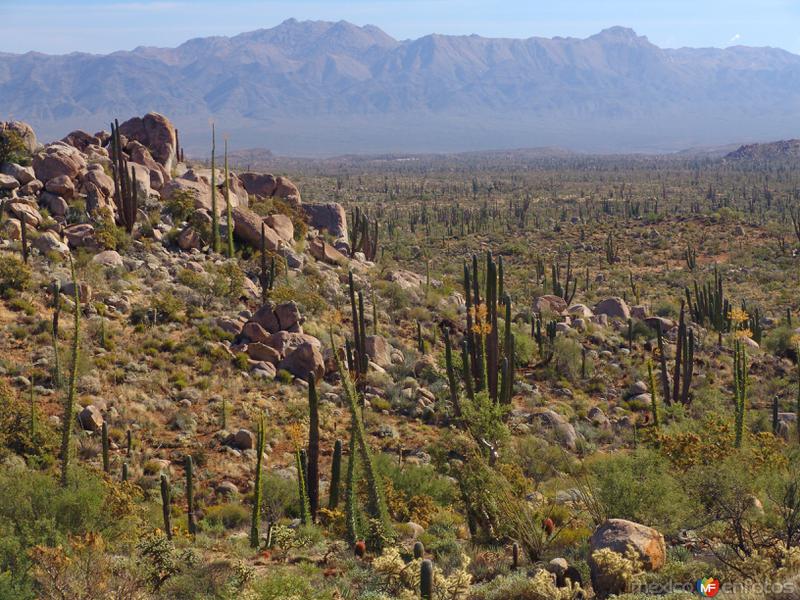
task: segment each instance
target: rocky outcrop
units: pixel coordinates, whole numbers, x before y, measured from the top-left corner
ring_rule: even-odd
[[[308,245],[308,249],[311,255],[315,258],[326,263],[336,265],[341,265],[347,263],[347,258],[335,248],[321,238],[317,238],[310,241]]]
[[[262,174],[250,172],[240,173],[239,177],[248,193],[260,197],[278,197],[286,201],[292,206],[296,208],[302,204],[300,193],[296,185],[288,178],[281,176],[275,177],[271,174]]]
[[[248,244],[254,248],[260,248],[261,242],[262,225],[264,222],[263,218],[253,211],[245,207],[236,207],[232,209],[232,215],[234,222],[234,235],[242,241]],[[283,243],[279,235],[270,226],[264,226],[264,236],[266,249],[272,252],[277,252],[281,247]]]
[[[603,568],[593,559],[592,554],[596,551],[603,549],[608,549],[623,556],[630,549],[637,553],[645,571],[657,571],[665,564],[667,555],[664,537],[655,529],[630,521],[622,519],[608,519],[597,528],[590,539],[590,554],[589,563],[593,588],[600,598],[605,597],[612,593],[619,593],[626,590],[619,589],[618,575],[604,572]]]
[[[48,146],[43,150],[35,155],[33,159],[33,168],[37,179],[45,183],[54,178],[61,176],[65,176],[71,179],[76,178],[86,167],[86,162],[84,157],[78,149],[65,143],[58,142]]]
[[[559,296],[547,294],[537,297],[533,303],[533,311],[540,314],[545,313],[553,313],[560,315],[567,310],[567,304],[565,300]]]
[[[310,225],[316,229],[326,231],[335,238],[347,238],[348,234],[346,214],[344,209],[341,204],[335,203],[324,203],[320,204],[303,204],[302,209],[308,217]]]
[[[605,314],[611,319],[619,319],[626,320],[630,318],[631,316],[630,310],[625,300],[619,297],[611,297],[600,302],[595,308],[594,312],[598,315]]]
[[[119,128],[120,134],[131,140],[136,140],[148,148],[153,159],[169,173],[176,162],[176,135],[174,127],[167,117],[155,112],[151,112],[142,117],[134,117],[121,124]]]

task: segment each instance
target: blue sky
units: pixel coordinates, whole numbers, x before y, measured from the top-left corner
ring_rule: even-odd
[[[434,32],[446,34],[477,34],[494,37],[567,36],[585,37],[614,24],[631,27],[661,47],[750,45],[779,47],[800,54],[800,0],[545,0],[357,0],[353,1],[319,0],[0,0],[0,21],[3,33],[0,37],[0,51],[20,53],[32,50],[60,54],[72,51],[107,52],[143,45],[174,46],[195,36],[230,35],[255,29],[272,27],[287,18],[333,20],[345,19],[359,25],[374,24],[400,40]]]

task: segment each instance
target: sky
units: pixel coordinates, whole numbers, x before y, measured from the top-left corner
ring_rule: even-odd
[[[398,39],[416,38],[430,33],[453,34],[477,34],[489,37],[571,36],[584,38],[612,25],[631,27],[660,47],[722,47],[737,45],[780,47],[800,55],[800,0],[377,0],[278,0],[0,0],[0,52],[22,53],[32,51],[59,54],[77,51],[100,53],[131,49],[140,45],[173,47],[190,38],[233,34],[274,26],[288,18],[338,21],[343,19],[359,25],[374,24]]]

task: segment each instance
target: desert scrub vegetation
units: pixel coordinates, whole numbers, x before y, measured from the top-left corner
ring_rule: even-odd
[[[465,157],[449,163],[360,165],[358,175],[296,165],[304,182],[303,197],[248,193],[255,217],[236,205],[231,250],[226,204],[241,192],[239,175],[213,170],[217,219],[185,188],[164,199],[128,191],[99,212],[80,190],[62,216],[43,207],[26,230],[26,257],[17,235],[0,241],[0,487],[9,501],[0,503],[0,598],[435,598],[440,600],[607,597],[644,598],[646,586],[691,585],[705,575],[750,586],[766,578],[792,582],[798,575],[798,338],[797,217],[791,176],[679,159],[567,158],[551,163],[490,165]],[[196,162],[185,177],[211,197],[212,170]],[[340,202],[327,225],[313,216],[311,197]],[[102,142],[115,160],[108,177],[133,156],[116,142]],[[347,236],[331,234],[341,214],[348,220]],[[12,230],[15,213],[4,210],[3,232]],[[66,458],[70,476],[63,487],[57,477]],[[186,185],[175,168],[173,186]],[[66,431],[68,453],[58,450]]]

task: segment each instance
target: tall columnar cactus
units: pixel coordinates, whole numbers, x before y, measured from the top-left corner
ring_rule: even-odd
[[[689,396],[690,385],[693,377],[694,361],[694,346],[695,346],[693,330],[687,324],[685,318],[684,302],[682,302],[680,311],[677,342],[673,381],[672,398],[673,401],[680,401],[683,405],[688,405],[690,401]]]
[[[449,387],[450,397],[450,401],[453,408],[453,412],[456,418],[461,418],[461,410],[458,393],[455,371],[453,364],[452,348],[449,329],[445,328],[443,334],[445,346],[445,355],[446,369]]]
[[[115,203],[120,219],[128,234],[132,233],[138,210],[138,182],[136,176],[135,167],[129,165],[124,155],[120,137],[118,121],[116,120],[111,126],[112,132],[111,136],[112,152],[112,170],[115,186]]]
[[[211,159],[211,199],[212,233],[212,248],[217,254],[220,250],[219,219],[217,206],[216,187],[216,168],[215,159],[216,145],[215,126],[212,122],[212,136]]]
[[[470,365],[470,354],[467,340],[463,339],[461,344],[462,358],[462,381],[463,379],[466,394],[469,399],[474,400],[473,376]]]
[[[102,455],[103,469],[105,473],[110,473],[109,439],[108,434],[108,426],[106,421],[102,422],[101,433]]]
[[[188,530],[191,535],[195,535],[197,530],[195,516],[194,491],[193,464],[193,460],[191,455],[187,455],[185,459],[186,495],[187,499],[187,518]]]
[[[308,380],[309,384],[309,391],[308,395],[309,405],[309,421],[308,458],[308,466],[307,468],[308,478],[306,483],[308,494],[310,513],[312,521],[316,520],[319,504],[319,445],[320,441],[319,426],[319,405],[314,374],[309,374]]]
[[[660,426],[660,418],[658,406],[656,379],[654,373],[652,362],[648,359],[647,363],[648,375],[648,381],[651,397],[651,408],[653,421],[653,425],[657,430]]]
[[[69,466],[71,447],[71,434],[74,418],[74,407],[76,392],[76,385],[79,357],[80,313],[81,307],[79,293],[79,286],[75,276],[74,263],[70,254],[70,265],[74,291],[74,299],[73,322],[74,328],[72,342],[72,356],[66,402],[65,400],[62,421],[61,460],[61,486],[66,487],[69,482]]]
[[[609,265],[613,264],[619,260],[619,251],[615,242],[615,239],[612,232],[609,232],[605,242],[605,250],[606,260]]]
[[[730,315],[731,305],[725,297],[722,278],[716,265],[714,271],[714,281],[705,283],[701,287],[694,281],[694,303],[688,286],[685,291],[686,298],[692,320],[712,329],[720,334],[730,331],[731,327]]]
[[[688,269],[693,272],[696,270],[697,264],[697,256],[696,252],[694,248],[691,244],[688,244],[686,249],[684,253],[684,256]]]
[[[423,600],[433,600],[433,589],[434,579],[433,564],[430,560],[426,559],[422,561],[420,568],[420,595]]]
[[[669,380],[666,355],[663,334],[663,326],[659,320],[657,327],[657,338],[658,356],[660,367],[661,383],[664,405],[670,405],[671,401],[669,384]]]
[[[172,540],[171,509],[171,498],[169,481],[166,474],[162,473],[160,477],[160,488],[162,503],[162,514],[165,533],[168,539]]]
[[[740,339],[735,339],[734,344],[733,370],[734,384],[735,426],[735,447],[740,448],[742,443],[747,400],[748,372],[746,353],[743,344]]]
[[[352,271],[348,274],[349,291],[353,325],[353,342],[355,353],[354,360],[356,368],[356,375],[361,375],[366,374],[369,360],[366,350],[366,332],[364,320],[363,293],[359,292],[356,294]]]
[[[328,510],[333,510],[337,509],[339,502],[339,495],[341,484],[342,441],[338,438],[334,444],[331,466],[331,478],[329,490]]]
[[[24,213],[20,220],[21,230],[21,252],[24,263],[27,264],[29,255],[28,246],[27,223]]]
[[[777,436],[779,427],[779,399],[777,395],[773,397],[772,408],[772,431],[773,435]]]
[[[126,462],[122,464],[121,477],[121,481],[123,482],[127,482],[129,478],[129,467],[127,462]]]
[[[265,427],[264,416],[261,415],[258,422],[256,436],[256,449],[257,455],[253,501],[251,517],[250,540],[250,546],[253,548],[259,548],[259,529],[261,517],[262,491],[263,458],[265,443]]]
[[[553,294],[562,298],[568,305],[572,303],[577,289],[577,277],[573,276],[571,260],[571,253],[568,253],[565,273],[564,284],[561,283],[561,267],[555,260],[551,266],[551,282]]]
[[[266,224],[262,221],[261,226],[260,249],[260,269],[259,280],[261,288],[261,298],[262,304],[267,304],[269,293],[273,288],[275,279],[275,260],[272,256],[268,266],[266,247]],[[232,224],[229,219],[228,228],[232,236]],[[232,245],[232,240],[228,242]]]
[[[350,240],[351,256],[358,252],[363,252],[367,260],[374,261],[377,256],[378,242],[378,220],[371,221],[366,213],[362,212],[359,207],[355,207],[352,213],[351,218]]]
[[[519,567],[519,543],[514,542],[512,546],[512,570],[517,570]]]

